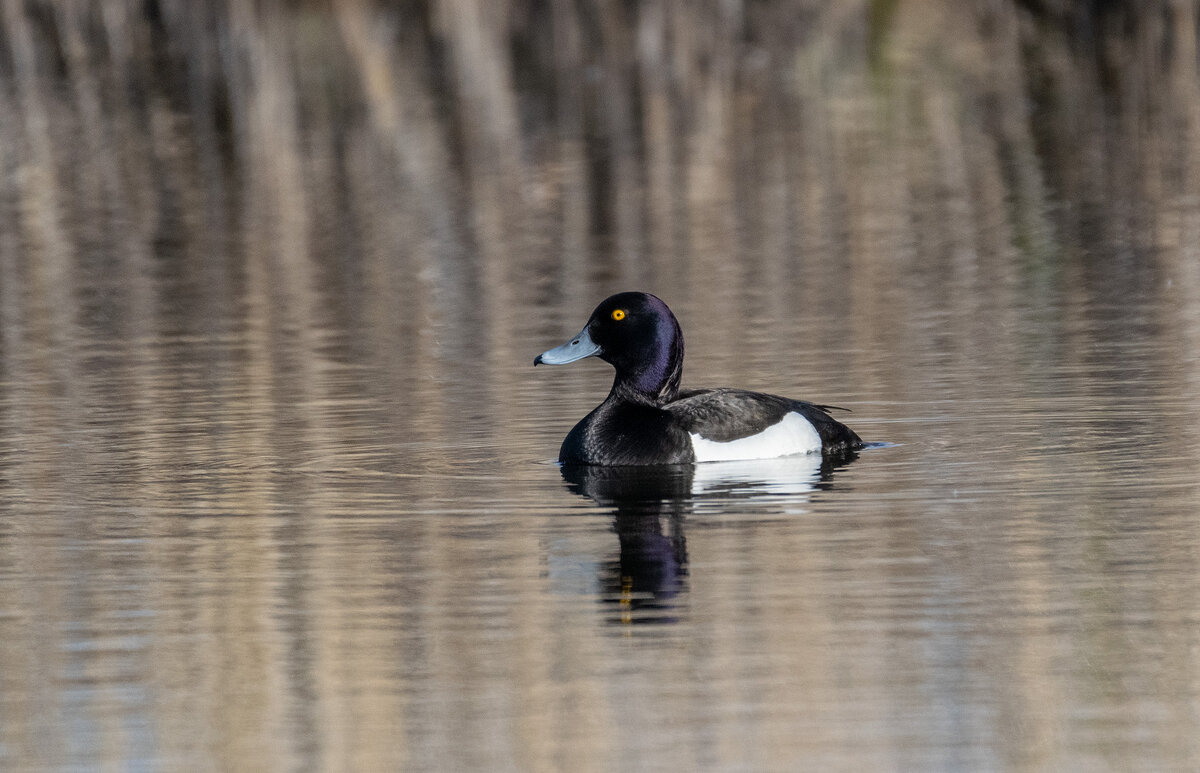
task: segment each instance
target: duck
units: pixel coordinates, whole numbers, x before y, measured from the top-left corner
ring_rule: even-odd
[[[856,433],[829,414],[837,407],[735,388],[680,388],[685,344],[679,322],[664,300],[646,292],[622,292],[606,298],[595,308],[582,330],[564,343],[535,356],[534,365],[565,365],[594,356],[612,365],[616,374],[607,398],[573,427],[560,446],[559,461],[561,465],[630,466],[691,464],[720,461],[749,460],[818,453],[837,458],[850,458],[865,444]]]

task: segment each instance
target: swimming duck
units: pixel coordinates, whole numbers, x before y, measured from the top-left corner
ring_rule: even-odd
[[[864,445],[856,433],[830,416],[828,406],[740,389],[680,389],[684,348],[683,336],[677,318],[660,298],[643,292],[625,292],[611,296],[599,304],[580,333],[565,343],[536,356],[534,364],[562,365],[595,355],[614,366],[616,374],[609,396],[572,429],[561,446],[559,460],[563,465],[648,465],[773,458],[786,455],[822,452],[828,455],[845,456]]]

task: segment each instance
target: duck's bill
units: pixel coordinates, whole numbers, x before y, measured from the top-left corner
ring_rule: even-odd
[[[571,363],[599,353],[600,347],[592,341],[586,326],[579,334],[567,342],[540,354],[534,360],[534,366],[541,364],[558,365]]]

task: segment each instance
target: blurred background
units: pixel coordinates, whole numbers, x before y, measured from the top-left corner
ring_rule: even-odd
[[[3,0],[0,9],[0,766],[9,769],[637,770],[1194,770],[1200,763],[1200,155],[1200,6],[1189,0],[487,0],[258,2]],[[685,385],[734,385],[850,407],[843,419],[867,439],[888,442],[843,469],[739,469],[668,481],[629,509],[607,481],[564,481],[553,461],[563,435],[606,393],[612,373],[594,361],[532,371],[532,357],[573,334],[608,293],[650,290],[672,305],[688,339]]]

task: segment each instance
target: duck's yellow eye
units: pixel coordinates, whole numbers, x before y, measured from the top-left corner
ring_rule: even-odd
[[[626,312],[622,309],[615,309],[611,314],[612,319],[616,321],[622,321],[626,316]]]

